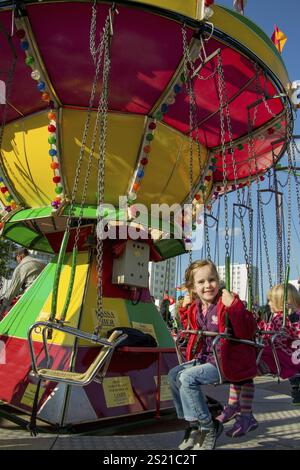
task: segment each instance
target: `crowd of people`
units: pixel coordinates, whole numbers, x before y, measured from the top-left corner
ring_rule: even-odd
[[[298,348],[300,343],[300,295],[297,289],[289,283],[286,288],[283,284],[274,286],[268,294],[269,315],[263,315],[259,312],[248,311],[246,302],[242,302],[239,297],[221,286],[216,266],[210,260],[194,261],[185,272],[185,286],[187,294],[174,303],[173,316],[169,313],[170,300],[165,296],[161,311],[168,326],[183,340],[185,361],[169,371],[168,378],[178,418],[186,421],[186,431],[183,439],[179,446],[179,450],[211,450],[215,448],[216,441],[222,432],[223,424],[233,420],[233,424],[226,434],[233,438],[241,437],[259,426],[253,413],[252,406],[254,395],[254,377],[267,373],[290,379],[292,404],[300,405],[300,357]],[[201,386],[208,384],[218,384],[219,374],[212,345],[214,336],[205,335],[204,332],[209,332],[213,335],[226,332],[229,336],[223,338],[218,344],[216,353],[220,363],[223,379],[230,383],[228,402],[219,416],[212,416]],[[277,332],[274,344],[279,363],[279,370],[275,359],[271,340]],[[283,315],[285,294],[286,295],[287,317]],[[230,337],[241,340],[246,342],[230,341]],[[259,344],[264,345],[260,354]]]

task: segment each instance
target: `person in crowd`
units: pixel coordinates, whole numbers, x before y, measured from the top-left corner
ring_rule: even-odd
[[[17,266],[14,271],[11,282],[9,287],[5,293],[2,297],[2,301],[0,309],[0,315],[2,316],[9,308],[14,299],[18,296],[25,292],[32,284],[44,268],[45,266],[41,261],[31,256],[26,248],[22,248],[18,250],[17,249],[15,257],[17,264]]]
[[[220,293],[219,286],[219,276],[215,265],[210,260],[194,261],[185,272],[185,284],[189,294],[185,296],[180,313],[183,326],[191,331],[186,352],[187,362],[181,364],[170,370],[168,378],[178,418],[187,421],[188,425],[183,441],[179,445],[179,450],[210,450],[214,449],[217,438],[222,431],[222,423],[212,418],[206,401],[201,389],[201,385],[219,383],[219,376],[214,357],[212,343],[213,338],[200,334],[205,331],[216,332],[224,332],[228,322],[235,337],[242,339],[253,339],[256,329],[256,323],[252,314],[246,310],[243,304],[237,296],[224,289]],[[224,339],[220,345],[218,353],[224,378],[229,381],[241,382],[251,380],[257,373],[255,348],[251,346],[229,341]],[[254,418],[250,414],[243,416],[242,427],[247,430],[251,426]]]
[[[169,317],[168,326],[171,328],[173,328],[173,325],[175,313],[176,305],[174,297],[170,296],[169,299]]]
[[[170,318],[170,314],[169,310],[170,302],[169,296],[167,291],[166,291],[163,297],[162,304],[161,302],[160,312],[163,319],[166,324],[168,324]]]
[[[179,310],[182,306],[183,300],[184,300],[184,296],[179,296],[176,302],[175,303],[174,315],[173,322],[173,328],[176,333],[178,333],[182,328],[181,320],[180,317]]]
[[[293,400],[293,404],[300,405],[300,375],[299,330],[296,328],[298,316],[297,312],[300,308],[300,292],[291,284],[287,284],[287,311],[290,312],[285,322],[284,332],[283,329],[283,311],[285,287],[284,284],[279,284],[272,287],[268,294],[269,305],[272,315],[268,322],[264,326],[263,330],[279,332],[282,331],[282,335],[277,336],[274,344],[280,365],[280,377],[284,379],[289,378],[292,387],[291,392]],[[278,373],[272,348],[270,335],[265,334],[264,339],[265,345],[261,359],[263,369],[275,375]]]

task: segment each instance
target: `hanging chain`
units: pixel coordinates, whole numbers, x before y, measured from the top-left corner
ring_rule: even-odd
[[[286,126],[287,136],[287,143],[288,165],[288,211],[287,234],[286,261],[288,267],[290,266],[291,244],[291,235],[292,213],[292,195],[291,178],[292,172],[295,177],[295,172],[293,172],[294,156],[292,149],[292,145],[293,137],[292,133],[293,129],[292,124],[292,118],[291,111],[287,104],[286,112],[287,128]],[[299,186],[297,181],[296,183],[297,201],[299,201]],[[299,204],[298,209],[299,211]]]
[[[297,176],[296,171],[295,169],[292,170],[295,182],[296,195],[298,212],[298,221],[300,225],[300,196],[299,185]],[[293,167],[297,166],[296,165],[296,154],[295,156],[296,150],[298,153],[298,149],[296,144],[294,140],[292,140],[289,144],[286,151],[290,152],[292,160]]]
[[[272,277],[270,260],[268,247],[265,222],[263,207],[263,203],[260,188],[260,183],[258,167],[255,149],[254,146],[254,141],[252,133],[252,126],[250,121],[250,117],[248,117],[248,125],[249,129],[248,140],[248,154],[249,160],[253,157],[255,168],[255,175],[257,186],[257,191],[258,199],[257,203],[258,209],[258,216],[260,217],[260,221],[262,230],[264,247],[266,256],[268,274],[269,284],[270,289],[273,283],[272,281]],[[258,82],[259,84],[258,76],[258,72],[256,75],[256,90],[257,96],[259,95]],[[256,112],[254,115],[256,119]],[[262,258],[262,251],[261,256]]]
[[[220,117],[221,143],[222,151],[223,180],[224,196],[224,207],[225,229],[225,256],[226,258],[230,256],[229,247],[229,228],[228,205],[228,198],[227,194],[228,186],[227,172],[226,151],[225,141],[226,141],[225,133],[224,112],[223,92],[222,73],[222,68],[221,55],[219,52],[218,59],[218,83],[219,99],[220,107],[219,105]]]
[[[204,211],[204,227],[205,237],[206,255],[208,260],[211,260],[210,241],[209,240],[208,226],[207,217],[206,211]]]
[[[187,89],[189,97],[189,136],[190,148],[189,171],[189,185],[190,187],[189,202],[192,206],[193,198],[193,146],[196,144],[200,178],[199,182],[199,186],[203,186],[205,175],[204,168],[201,163],[201,150],[199,133],[199,129],[197,125],[197,107],[195,94],[193,84],[193,79],[191,78],[194,74],[195,70],[193,61],[188,44],[185,25],[182,26],[183,50],[183,56],[184,60],[183,64],[184,68],[184,74],[187,84]],[[204,224],[205,237],[209,259],[210,259],[210,253],[209,238]],[[205,210],[205,193],[203,189],[203,196],[204,212]],[[192,251],[190,251],[189,258],[190,264],[192,261]],[[193,139],[193,131],[196,131],[196,140]]]
[[[278,189],[277,177],[275,167],[274,151],[273,153],[273,169],[274,171],[273,176],[275,196],[276,218],[276,230],[277,246],[276,244],[277,250],[277,283],[282,283],[283,274],[282,251],[282,224],[280,210],[280,200],[283,204],[282,198],[279,198]]]
[[[102,85],[102,90],[99,105],[100,122],[99,141],[99,153],[98,176],[97,192],[98,196],[97,226],[99,227],[104,215],[102,212],[104,201],[105,177],[106,138],[107,136],[108,114],[109,81],[110,65],[110,41],[111,37],[109,28],[106,37],[104,52],[103,74]],[[98,234],[97,239],[97,253],[96,257],[97,267],[98,290],[97,294],[97,307],[96,312],[98,323],[95,332],[99,334],[102,326],[103,316],[103,283],[102,279],[103,273],[103,237]],[[111,28],[111,21],[109,24]],[[113,11],[111,8],[110,13]]]
[[[109,33],[110,22],[110,18],[108,14],[105,23],[101,39],[94,78],[89,103],[87,114],[79,156],[77,164],[74,182],[70,204],[66,231],[70,231],[72,221],[73,211],[78,190],[78,187],[82,164],[87,140],[91,122],[92,111],[95,99],[97,85],[100,73],[104,48],[107,41],[107,37]],[[80,229],[82,222],[84,205],[86,200],[89,179],[91,171],[92,159],[94,153],[97,131],[99,123],[99,109],[98,111],[94,128],[93,137],[88,163],[81,200],[80,212],[75,237],[74,246],[77,247],[80,234]],[[94,32],[90,30],[90,38]]]
[[[193,63],[191,58],[187,41],[185,25],[184,24],[182,28],[183,46],[183,60],[184,74],[187,85],[187,90],[189,98],[189,195],[188,202],[192,208],[193,196],[193,143],[194,145],[192,133],[193,127],[194,110],[193,91],[192,79],[190,77],[188,68],[192,66]],[[193,263],[192,262],[192,251],[190,248],[189,255],[189,264]],[[189,222],[192,224],[192,221]]]
[[[237,172],[236,163],[234,157],[233,137],[229,107],[228,102],[229,104],[223,69],[222,62],[221,54],[219,54],[218,73],[219,71],[219,92],[221,96],[224,97],[225,105],[224,103],[226,119],[230,147],[229,148],[231,154],[233,171],[234,175],[234,183],[237,187],[237,197],[239,206],[238,207],[241,225],[243,247],[244,255],[248,277],[249,291],[251,299],[252,297],[252,267],[249,262],[249,259],[247,251],[247,246],[244,223],[242,213],[241,203],[242,204],[241,198],[240,191],[237,185]],[[223,123],[223,131],[222,128],[222,118],[221,120],[222,151],[223,166],[226,162],[225,135],[224,122]],[[223,98],[222,99],[220,114],[224,115],[223,114]],[[229,247],[228,239],[227,240],[228,247],[225,243],[226,254]],[[228,206],[227,208],[227,232],[228,230]],[[226,165],[224,171],[223,182],[225,178]],[[225,237],[226,235],[226,227],[225,229]],[[226,210],[225,212],[225,218],[226,216]]]

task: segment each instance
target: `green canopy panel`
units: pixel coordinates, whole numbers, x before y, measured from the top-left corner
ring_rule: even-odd
[[[3,236],[19,245],[23,246],[29,249],[49,253],[54,253],[50,245],[44,235],[30,228],[24,223],[20,222],[13,223],[7,222],[3,232]]]
[[[164,239],[154,243],[155,248],[156,248],[162,257],[163,260],[177,256],[178,256],[187,252],[186,251],[183,241],[178,239]]]

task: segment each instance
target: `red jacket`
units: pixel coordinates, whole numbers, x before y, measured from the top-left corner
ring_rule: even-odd
[[[223,375],[225,379],[231,382],[238,382],[252,378],[257,375],[256,358],[256,348],[229,340],[223,339],[220,348],[220,361]],[[225,331],[226,323],[226,313],[227,311],[234,338],[253,340],[256,330],[256,322],[252,313],[245,309],[244,305],[236,295],[234,300],[230,307],[225,307],[220,297],[217,303],[218,331],[221,333]],[[185,329],[191,329],[200,330],[197,322],[198,308],[197,302],[195,300],[191,305],[180,309],[180,314],[182,323]],[[188,361],[200,352],[202,347],[202,342],[197,334],[190,334],[186,352],[186,357]]]

